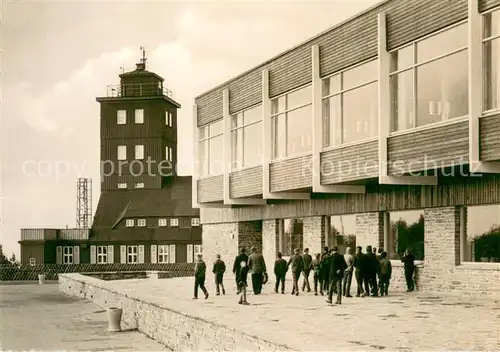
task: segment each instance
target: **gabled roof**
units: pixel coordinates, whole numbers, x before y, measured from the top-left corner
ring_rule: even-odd
[[[199,216],[199,209],[192,208],[192,200],[191,196],[192,188],[192,180],[190,176],[177,176],[171,178],[171,182],[162,189],[145,190],[141,189],[112,191],[102,192],[97,208],[92,229],[111,229],[116,226],[117,222],[125,218],[141,217],[184,216]]]

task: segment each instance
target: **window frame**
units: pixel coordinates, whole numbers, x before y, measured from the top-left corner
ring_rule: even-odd
[[[146,227],[147,225],[147,223],[146,219],[142,218],[138,219],[137,220],[137,226],[140,227]]]
[[[402,69],[398,69],[389,73],[389,80],[393,77],[406,72],[412,72],[413,87],[412,88],[412,98],[413,126],[404,130],[390,131],[389,136],[393,136],[440,126],[457,123],[468,117],[468,114],[463,116],[459,116],[433,123],[420,126],[418,126],[418,92],[417,88],[418,84],[418,68],[426,65],[449,57],[462,52],[469,50],[469,44],[446,53],[435,56],[429,59],[418,62],[418,52],[417,47],[419,43],[428,39],[439,35],[462,25],[468,25],[468,19],[465,19],[439,30],[422,37],[416,40],[389,51],[390,56],[399,51],[407,48],[412,47],[413,59],[413,63]],[[393,109],[391,107],[390,118],[390,125],[392,126],[395,117]],[[392,87],[390,87],[390,94],[392,94]]]
[[[127,110],[123,109],[118,109],[117,112],[117,121],[116,119],[117,125],[124,125],[126,124],[127,116]],[[121,112],[125,113],[121,116]]]
[[[486,17],[491,15],[496,12],[500,19],[500,9],[496,7],[481,14],[481,27],[482,31],[481,35],[482,69],[482,91],[483,95],[481,104],[482,116],[487,115],[494,114],[500,111],[500,101],[498,101],[498,107],[487,109],[488,104],[487,101],[489,93],[489,83],[485,76],[486,76],[488,66],[487,63],[492,58],[488,58],[485,54],[487,45],[497,41],[500,49],[500,31],[496,34],[485,37],[486,28],[488,24]],[[498,69],[498,74],[500,78],[500,69]],[[500,86],[497,88],[500,89]]]
[[[191,218],[191,226],[194,227],[199,227],[200,225],[200,218]]]
[[[137,160],[144,160],[144,145],[135,145],[134,148],[134,159]],[[138,156],[139,153],[139,158]]]
[[[127,264],[137,264],[138,262],[138,245],[127,245],[126,250],[126,254]],[[136,258],[133,260],[131,260],[131,258]],[[135,248],[135,252],[134,250]]]
[[[308,83],[286,92],[270,99],[270,106],[271,112],[269,117],[271,125],[271,162],[274,162],[291,158],[299,157],[303,155],[308,155],[312,153],[313,147],[311,144],[311,151],[301,153],[297,154],[289,155],[288,150],[288,114],[308,106],[313,106],[313,97],[312,92],[313,90],[312,83]],[[276,127],[274,127],[276,123],[276,118],[278,118],[282,115],[284,115],[284,126],[285,134],[284,139],[285,155],[281,156],[276,156],[277,148]],[[292,108],[288,108],[288,98],[291,94],[309,87],[311,88],[310,102],[295,106]],[[285,98],[285,106],[283,111],[278,110],[278,112],[273,113],[272,111],[273,101],[279,101],[280,98]],[[311,117],[310,121],[311,125],[311,131],[313,134],[313,122]],[[312,134],[311,135],[312,140]]]
[[[237,112],[230,115],[231,123],[230,133],[231,143],[231,170],[234,171],[243,170],[262,165],[263,161],[263,153],[261,153],[262,159],[260,163],[247,165],[245,166],[245,162],[244,157],[245,153],[244,149],[245,131],[246,128],[259,124],[260,124],[262,129],[263,117],[263,110],[262,103],[257,103],[243,110]],[[238,136],[238,131],[241,131],[242,140],[241,143],[241,163],[239,160],[235,164],[235,157],[234,153],[239,154],[237,151],[233,150],[233,132]],[[251,123],[245,123],[245,112],[249,111],[258,107],[260,107],[261,113],[260,120],[249,122]],[[232,127],[232,118],[242,113],[243,124]],[[235,167],[235,165],[242,164],[238,167]],[[236,148],[237,150],[238,143],[237,141]]]
[[[172,162],[173,160],[173,154],[172,147],[168,146],[165,147],[166,156],[165,160]]]
[[[70,264],[74,264],[74,247],[72,246],[63,246],[62,249],[62,263],[65,265]]]
[[[127,146],[125,145],[118,145],[117,148],[117,160],[127,160]],[[120,157],[120,150],[124,151],[123,152],[122,154],[123,154],[121,158]]]
[[[158,221],[158,227],[167,227],[167,219],[165,218],[159,218]]]
[[[134,120],[135,124],[144,124],[144,116],[145,110],[143,109],[135,109],[134,112]],[[139,115],[138,112],[141,112]]]
[[[31,266],[35,266],[36,264],[36,258],[34,257],[30,257],[29,260],[29,265]]]
[[[126,218],[125,225],[127,228],[131,228],[135,227],[135,219],[127,219]]]
[[[107,246],[96,246],[96,263],[99,264],[107,264],[107,257],[108,255]],[[100,251],[101,249],[101,253],[99,253]],[[103,259],[102,261],[100,260]]]
[[[198,150],[201,143],[207,143],[207,167],[208,169],[206,174],[202,173],[200,169],[201,165],[197,165],[200,178],[209,177],[215,176],[223,174],[223,172],[217,173],[211,173],[211,164],[210,141],[218,137],[222,138],[224,145],[224,119],[222,118],[205,125],[198,128]],[[211,133],[211,126],[217,123],[221,123],[222,128],[220,133],[217,133],[213,135]],[[204,128],[208,128],[208,132],[206,137],[201,138],[201,130],[206,129]],[[222,162],[224,158],[224,151],[222,151]]]
[[[121,182],[117,183],[117,188],[120,189],[127,189],[128,187],[127,183],[125,182]]]
[[[135,187],[133,188],[140,189],[144,188],[144,183],[142,182],[137,182],[136,184],[135,182]]]
[[[193,259],[195,259],[198,254],[203,254],[203,249],[202,244],[197,244],[193,245]]]
[[[169,249],[169,245],[166,245],[162,244],[157,246],[157,263],[161,264],[165,264],[169,263],[170,258],[169,253],[170,255]],[[161,261],[160,259],[161,257]]]
[[[177,218],[170,218],[169,225],[170,223],[170,227],[179,227],[179,219]]]

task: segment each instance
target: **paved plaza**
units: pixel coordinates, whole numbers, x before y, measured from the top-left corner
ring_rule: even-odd
[[[500,305],[498,300],[475,300],[457,296],[447,296],[416,292],[412,293],[395,292],[388,297],[347,298],[342,306],[328,306],[323,297],[310,293],[297,296],[274,294],[272,284],[265,285],[263,294],[259,296],[248,295],[249,306],[238,305],[232,281],[225,279],[229,294],[217,297],[210,281],[207,286],[211,296],[207,299],[192,300],[192,278],[160,279],[161,280],[142,279],[111,281],[106,282],[119,292],[128,296],[155,303],[191,316],[217,322],[242,332],[302,351],[353,351],[382,350],[393,351],[466,350],[497,351],[500,347]]]
[[[113,333],[107,332],[107,319],[104,311],[93,303],[68,296],[58,291],[57,284],[38,285],[34,284],[0,284],[0,350],[37,350],[52,351],[56,350],[77,351],[159,351],[168,350],[164,346],[136,331],[127,331],[127,326],[122,324],[123,331],[119,333]]]

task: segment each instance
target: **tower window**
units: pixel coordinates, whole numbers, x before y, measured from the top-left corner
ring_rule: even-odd
[[[198,218],[192,218],[191,221],[191,226],[196,227],[200,225],[200,219]]]
[[[144,159],[144,146],[142,145],[136,145],[135,148],[135,159],[140,160]]]
[[[173,161],[172,154],[172,148],[168,146],[166,148],[166,160],[170,161],[171,162]]]
[[[117,147],[117,159],[120,160],[126,160],[127,158],[127,150],[126,146],[121,145]]]
[[[135,123],[138,124],[143,124],[144,122],[144,109],[136,109],[135,112]]]
[[[158,219],[158,225],[159,227],[163,227],[167,226],[167,219],[161,218],[163,219]]]
[[[127,188],[127,183],[118,183],[117,187],[120,189],[124,189]]]
[[[142,183],[137,183],[135,184],[135,188],[144,188],[144,183],[140,182]]]
[[[135,223],[134,219],[127,219],[126,222],[126,227],[134,227]]]
[[[178,227],[179,225],[179,219],[177,218],[171,218],[170,221],[170,226],[173,227]]]
[[[145,227],[146,225],[146,219],[138,219],[138,226],[141,227]]]
[[[166,125],[171,126],[169,127],[173,127],[173,123],[172,118],[173,120],[172,113],[168,111],[165,111],[165,121]]]
[[[120,125],[126,124],[126,110],[117,110],[117,124]]]

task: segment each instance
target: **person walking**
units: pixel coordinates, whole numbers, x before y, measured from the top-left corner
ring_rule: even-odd
[[[340,305],[342,296],[342,279],[347,265],[343,256],[339,254],[337,246],[332,247],[332,252],[330,262],[330,270],[329,274],[330,278],[330,285],[328,294],[327,303],[332,304],[333,293],[336,292],[337,297],[335,303]]]
[[[329,286],[329,272],[330,268],[329,263],[330,256],[329,255],[329,248],[325,246],[321,255],[320,262],[321,260],[320,271],[320,275],[322,278],[322,291],[328,292]]]
[[[415,269],[415,263],[414,265],[415,258],[413,254],[412,255],[411,250],[409,247],[405,252],[401,260],[404,264],[404,270],[407,287],[407,292],[411,292],[413,291],[415,286],[413,278],[414,273]]]
[[[303,269],[302,274],[303,272],[303,278],[302,291],[304,291],[307,287],[307,292],[310,292],[311,290],[309,281],[309,277],[311,269],[312,257],[309,253],[309,249],[305,247],[304,252],[303,256],[302,254]]]
[[[298,280],[303,269],[303,262],[302,258],[299,253],[299,249],[298,248],[294,250],[294,253],[290,258],[287,265],[287,270],[291,267],[292,276],[293,280],[293,288],[291,294],[294,295],[298,296],[299,294]]]
[[[225,290],[223,282],[223,276],[225,272],[226,268],[225,262],[221,260],[221,258],[220,254],[216,254],[216,259],[213,265],[213,269],[212,272],[214,273],[215,279],[216,291],[216,295],[220,295],[220,289],[222,289],[222,294],[225,295]]]
[[[356,249],[356,254],[355,254],[353,263],[355,270],[355,275],[357,286],[357,290],[356,297],[365,296],[365,290],[362,288],[365,282],[366,260],[365,255],[362,251],[362,247],[358,246]]]
[[[346,249],[346,253],[344,255],[344,259],[346,263],[347,267],[345,270],[343,280],[343,296],[348,298],[352,297],[350,293],[350,291],[352,280],[354,268],[354,258],[351,252],[352,252],[351,247],[347,247]]]
[[[280,283],[281,283],[281,294],[284,294],[285,288],[285,280],[287,269],[287,261],[282,258],[282,254],[283,253],[279,252],[276,259],[274,267],[274,271],[276,279],[275,289],[275,293],[278,293],[278,291]]]
[[[377,273],[378,271],[378,261],[375,254],[372,252],[372,248],[369,244],[366,249],[366,273],[368,281],[369,287],[372,291],[367,291],[367,294],[371,294],[372,297],[378,296]],[[366,289],[366,283],[365,286]]]
[[[242,261],[243,262],[247,265],[248,265],[248,256],[247,256],[245,248],[241,248],[239,253],[235,258],[233,266],[233,273],[235,276],[236,286],[238,295],[240,292],[239,287],[241,286],[239,285],[240,279],[239,277],[242,266],[241,265]]]
[[[323,295],[323,280],[321,276],[321,254],[317,253],[314,260],[312,262],[311,266],[313,271],[314,289],[314,295],[317,296],[318,294],[318,285],[320,290],[320,294]]]
[[[197,261],[195,265],[194,274],[195,280],[194,291],[194,295],[193,299],[197,299],[198,297],[198,287],[202,290],[205,295],[205,299],[209,298],[209,294],[207,290],[204,285],[206,276],[206,265],[202,258],[202,254],[198,254],[197,257]]]
[[[251,254],[248,258],[248,267],[251,272],[252,283],[253,291],[255,295],[259,295],[261,293],[263,284],[264,276],[266,272],[266,266],[264,258],[262,254],[257,252],[256,247],[251,247]]]

